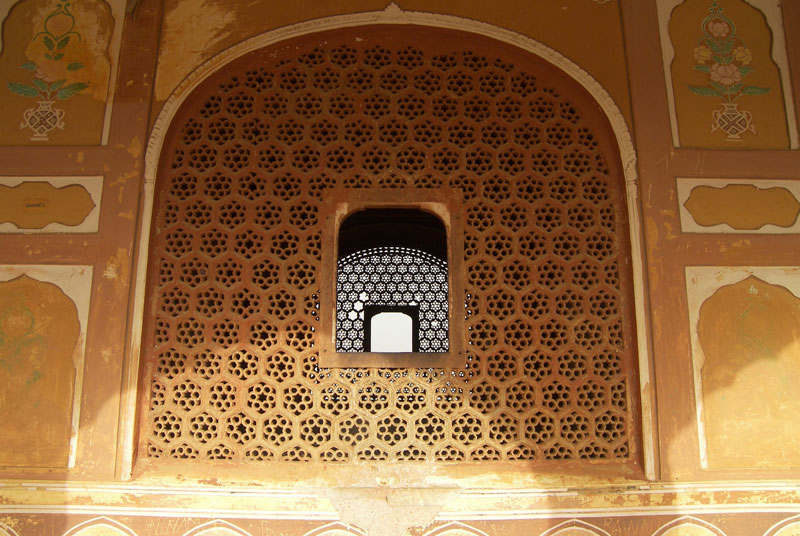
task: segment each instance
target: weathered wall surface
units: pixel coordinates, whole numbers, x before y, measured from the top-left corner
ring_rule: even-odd
[[[800,159],[796,142],[800,63],[800,3],[753,0],[684,1],[542,0],[531,2],[401,2],[399,9],[457,16],[508,29],[548,45],[590,74],[609,93],[633,135],[638,173],[637,187],[641,242],[633,244],[634,259],[644,263],[641,399],[646,403],[641,425],[647,474],[571,468],[569,460],[535,468],[523,462],[501,466],[362,463],[341,472],[322,464],[293,469],[279,463],[256,467],[216,462],[184,468],[142,460],[131,453],[139,374],[132,334],[142,331],[135,313],[136,247],[142,237],[144,156],[154,120],[177,87],[207,60],[249,38],[310,19],[386,9],[386,4],[373,2],[294,3],[140,0],[126,17],[123,2],[87,2],[70,6],[73,28],[61,2],[25,0],[2,6],[0,155],[0,415],[5,415],[0,433],[0,535],[233,534],[594,534],[790,536],[800,531],[800,462],[797,457],[799,339],[797,332]],[[31,121],[43,90],[55,94],[52,113],[37,112],[42,124],[38,137]],[[719,112],[728,96],[737,97],[738,111]],[[133,458],[133,480],[122,481]]]
[[[602,84],[612,96],[625,115],[629,116],[629,99],[626,81],[622,23],[617,2],[589,0],[565,0],[560,2],[514,0],[491,4],[474,0],[463,2],[409,0],[394,3],[402,10],[450,15],[483,22],[531,37],[558,51],[579,65]],[[184,77],[206,60],[226,49],[251,37],[283,27],[327,17],[373,11],[384,11],[388,4],[380,0],[330,1],[308,3],[304,2],[282,4],[211,0],[172,0],[165,3],[164,23],[159,46],[158,72],[154,94],[157,110]]]

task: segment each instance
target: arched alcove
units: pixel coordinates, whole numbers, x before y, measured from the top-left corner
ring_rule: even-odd
[[[337,30],[277,44],[230,62],[186,97],[165,136],[156,195],[155,249],[150,249],[150,296],[163,318],[145,322],[144,358],[156,373],[151,382],[140,452],[155,457],[302,461],[427,459],[435,462],[579,458],[640,465],[635,313],[625,200],[625,175],[611,126],[585,91],[552,65],[507,44],[457,31],[397,26]],[[474,289],[467,297],[471,351],[462,371],[414,370],[383,376],[379,370],[339,371],[318,368],[314,351],[316,267],[320,246],[314,220],[322,189],[333,185],[373,188],[451,186],[463,191],[466,221],[465,276]],[[262,404],[233,400],[230,413],[205,411],[202,393],[241,374],[259,379]],[[554,305],[568,274],[584,274],[570,259],[605,259],[609,254],[615,259],[589,270],[583,297],[536,314],[536,285]],[[216,292],[240,306],[236,321],[221,310],[198,322],[196,310],[208,302],[216,312],[214,295],[194,290],[236,271],[241,266],[237,290]],[[354,439],[346,434],[372,419],[402,433]],[[245,207],[227,214],[231,235],[220,237],[211,230],[224,202]],[[576,311],[590,309],[611,319],[608,327],[578,326]],[[425,435],[429,424],[452,420],[466,436]],[[228,438],[249,448],[232,447],[216,436],[198,442],[191,429],[229,430]],[[222,371],[222,380],[186,377],[189,370]],[[548,403],[533,398],[539,367]],[[588,393],[589,404],[557,394],[573,389]],[[617,348],[597,349],[606,331]],[[335,400],[322,393],[328,383],[337,385]],[[277,227],[265,233],[257,218]],[[494,269],[497,280],[480,288]],[[224,266],[229,251],[241,257]],[[181,336],[180,349],[164,347]],[[255,99],[248,90],[271,93]],[[583,205],[599,202],[581,217]],[[245,396],[250,384],[233,388]],[[251,447],[258,436],[270,443]],[[540,231],[546,235],[544,246],[536,240]],[[273,309],[257,319],[261,307]],[[229,216],[244,213],[241,223]],[[307,275],[288,281],[290,273]],[[489,252],[474,249],[489,243]],[[265,284],[257,291],[243,287]]]

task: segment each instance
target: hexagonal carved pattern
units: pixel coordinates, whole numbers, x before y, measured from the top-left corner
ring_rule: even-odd
[[[140,451],[152,458],[350,462],[362,460],[429,461],[553,460],[574,459],[629,461],[637,457],[634,335],[624,187],[612,131],[589,97],[562,73],[519,50],[482,38],[444,30],[382,27],[330,32],[257,51],[234,61],[201,85],[183,105],[167,135],[160,164],[148,289],[153,312],[145,332],[148,395]],[[357,188],[454,187],[463,194],[464,264],[467,361],[461,369],[321,369],[317,364],[316,333],[322,238],[318,215],[323,189],[334,186]]]

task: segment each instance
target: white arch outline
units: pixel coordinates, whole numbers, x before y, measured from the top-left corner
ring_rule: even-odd
[[[579,529],[597,536],[610,536],[610,534],[606,531],[589,523],[574,518],[563,522],[549,529],[541,534],[540,536],[557,536],[568,529]]]
[[[391,2],[384,10],[320,18],[276,29],[257,35],[220,52],[192,71],[173,91],[158,114],[148,140],[145,161],[142,213],[134,285],[134,302],[130,338],[130,356],[123,385],[123,407],[118,445],[120,476],[126,480],[132,477],[136,400],[144,310],[144,294],[157,167],[166,133],[177,111],[192,91],[208,77],[232,61],[248,53],[275,43],[303,35],[336,29],[379,24],[407,24],[452,29],[479,34],[509,44],[538,56],[559,68],[588,91],[603,111],[612,126],[620,153],[626,185],[634,292],[645,477],[650,480],[655,480],[654,433],[654,395],[651,381],[647,323],[645,309],[644,247],[642,240],[642,216],[638,201],[638,182],[637,159],[631,134],[624,116],[605,88],[585,70],[564,55],[527,36],[483,22],[454,16],[403,10]]]
[[[82,531],[92,527],[93,526],[104,526],[118,531],[129,536],[136,536],[136,533],[131,529],[119,522],[105,516],[99,516],[80,523],[72,527],[65,532],[63,536],[78,536]]]
[[[789,527],[793,525],[800,524],[800,515],[796,515],[779,521],[768,528],[764,534],[764,536],[773,536],[783,529]]]
[[[448,536],[448,532],[454,530],[459,530],[470,533],[474,536],[489,536],[489,534],[485,532],[461,522],[454,521],[433,529],[427,532],[425,532],[423,536]]]
[[[231,523],[220,519],[215,519],[197,526],[184,533],[183,536],[202,536],[204,532],[208,530],[219,529],[227,532],[234,536],[251,536],[250,533]]]
[[[0,531],[4,531],[8,536],[19,536],[19,534],[12,528],[4,523],[0,522]]]
[[[692,516],[682,516],[666,523],[657,529],[653,534],[653,536],[660,536],[670,529],[683,525],[694,526],[698,528],[704,529],[712,533],[716,536],[725,536],[725,533],[715,525]]]
[[[316,528],[304,534],[303,536],[322,536],[335,535],[337,531],[344,532],[354,536],[367,536],[366,533],[351,525],[336,521]]]

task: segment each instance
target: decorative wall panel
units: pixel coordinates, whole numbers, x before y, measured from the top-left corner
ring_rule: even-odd
[[[0,233],[90,233],[98,231],[100,207],[102,196],[103,176],[77,176],[70,177],[0,177]]]
[[[0,465],[11,467],[67,467],[74,463],[78,426],[79,403],[82,383],[84,352],[92,269],[87,266],[48,266],[0,265],[0,365],[3,369],[0,402]]]
[[[800,418],[800,334],[797,329],[800,324],[800,267],[686,267],[686,273],[696,399],[703,465],[711,468],[800,466],[800,442],[793,424]]]
[[[637,463],[635,348],[623,181],[612,131],[584,92],[550,66],[506,46],[472,35],[429,29],[361,28],[309,37],[256,52],[237,60],[198,88],[175,118],[163,150],[158,181],[148,291],[155,310],[145,334],[147,386],[140,453],[151,458],[351,462],[356,460],[459,461],[586,459]],[[322,190],[335,185],[353,188],[454,187],[462,191],[468,358],[460,369],[320,369],[316,353],[319,262],[322,247],[318,214]]]
[[[45,0],[22,0],[0,7],[0,19],[3,23],[0,35],[0,79],[4,80],[0,93],[0,103],[5,113],[0,125],[0,145],[95,145],[107,143],[110,124],[117,68],[126,0],[83,0],[76,2]]]
[[[800,181],[790,180],[777,181],[772,180],[693,178],[677,178],[678,202],[682,233],[722,233],[794,234],[800,231]]]
[[[789,70],[779,1],[770,0],[658,0],[658,9],[665,77],[668,91],[674,142],[676,146],[730,149],[751,148],[796,148],[798,141],[789,76]]]

